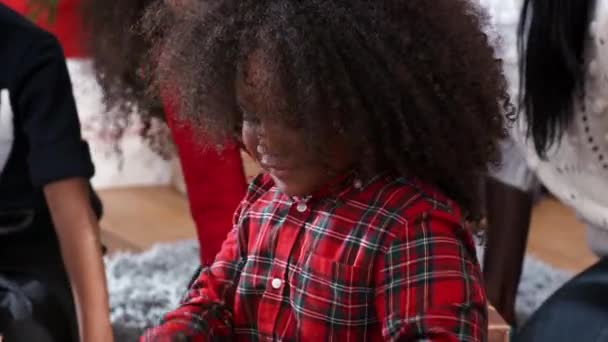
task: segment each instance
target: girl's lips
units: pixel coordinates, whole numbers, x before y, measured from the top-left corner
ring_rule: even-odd
[[[295,167],[288,163],[283,159],[279,159],[275,157],[267,155],[262,155],[259,160],[260,166],[270,174],[275,177],[282,180],[289,179]]]
[[[260,162],[260,166],[267,172],[271,175],[279,179],[286,180],[284,179],[289,179],[291,172],[292,174],[292,170],[291,168],[287,168],[283,166],[273,165],[267,164]]]

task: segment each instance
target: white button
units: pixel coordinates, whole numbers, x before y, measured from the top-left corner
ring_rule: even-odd
[[[273,289],[278,289],[282,286],[282,282],[281,279],[277,278],[273,278],[275,279],[272,279],[271,285]]]
[[[358,179],[354,181],[354,187],[357,189],[361,189],[363,185],[361,180],[358,180]]]
[[[299,203],[298,203],[296,208],[298,212],[302,213],[306,211],[307,209],[307,204],[305,202],[301,202]]]

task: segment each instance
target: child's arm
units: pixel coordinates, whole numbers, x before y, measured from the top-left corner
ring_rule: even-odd
[[[244,245],[244,230],[235,228],[229,233],[223,245],[212,266],[203,269],[197,279],[191,287],[186,297],[178,309],[167,314],[160,325],[147,331],[141,338],[142,342],[198,341],[230,341],[232,333],[232,309],[234,302],[235,290],[243,263],[242,252],[239,247]]]
[[[484,256],[484,277],[488,298],[508,323],[515,323],[515,298],[521,274],[529,230],[533,201],[533,194],[540,185],[535,173],[528,165],[524,151],[525,145],[516,142],[524,137],[515,137],[502,142],[502,153],[503,157],[500,168],[493,169],[486,182],[486,190],[487,239]]]
[[[69,277],[74,296],[79,323],[81,340],[105,342],[113,341],[109,315],[108,296],[99,235],[100,230],[97,218],[90,205],[89,187],[85,179],[74,178],[52,183],[44,187],[44,190],[60,243],[62,255]]]
[[[484,256],[484,276],[488,297],[499,313],[511,324],[515,323],[515,301],[525,255],[533,204],[533,198],[531,193],[506,184],[498,180],[489,178],[487,182],[486,191],[487,219],[488,223],[487,232],[487,237]]]
[[[22,56],[17,79],[11,90],[12,107],[16,109],[17,126],[27,138],[29,149],[27,158],[30,178],[33,186],[43,190],[59,240],[62,255],[74,296],[82,341],[90,342],[113,341],[109,315],[107,290],[99,240],[99,227],[92,206],[89,187],[87,181],[94,173],[87,144],[81,138],[80,125],[64,56],[56,39],[44,31],[32,31],[27,52]]]
[[[414,220],[387,245],[386,252],[375,263],[376,297],[375,303],[378,317],[381,322],[385,340],[399,341],[485,341],[487,334],[487,310],[482,280],[471,237],[463,228],[455,215],[435,210],[420,215]]]

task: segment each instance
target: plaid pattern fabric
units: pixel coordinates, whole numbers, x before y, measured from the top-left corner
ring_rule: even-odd
[[[456,205],[429,187],[385,173],[364,184],[350,176],[343,178],[307,200],[291,198],[279,192],[269,176],[263,175],[254,181],[235,215],[235,225],[212,266],[202,271],[179,308],[167,315],[161,325],[146,332],[141,341],[309,341],[485,341],[487,332],[487,314],[485,294],[471,236],[462,226],[461,214]]]

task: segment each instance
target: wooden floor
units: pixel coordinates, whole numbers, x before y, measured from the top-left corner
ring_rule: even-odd
[[[143,187],[100,191],[105,207],[105,215],[102,223],[103,239],[111,251],[122,250],[141,251],[158,242],[166,242],[195,237],[195,229],[188,210],[188,205],[184,196],[169,187]],[[596,259],[587,249],[584,228],[577,220],[571,211],[552,199],[546,199],[539,203],[534,210],[531,231],[528,244],[528,252],[555,266],[577,272],[592,264]]]
[[[147,187],[104,190],[98,192],[104,204],[104,215],[101,222],[102,234],[102,240],[108,248],[110,253],[119,250],[136,251],[143,251],[156,243],[195,238],[196,234],[193,222],[190,215],[188,204],[184,196],[172,188],[168,186],[164,187]]]
[[[546,199],[539,203],[535,208],[532,219],[531,228],[528,244],[528,252],[551,264],[551,265],[577,272],[581,271],[594,263],[597,259],[590,251],[587,246],[586,234],[585,227],[577,219],[572,211],[553,199]]]

